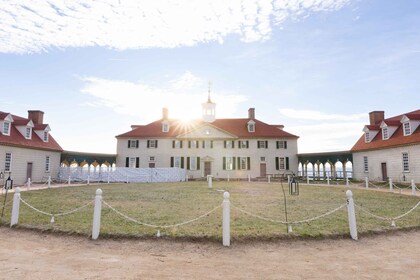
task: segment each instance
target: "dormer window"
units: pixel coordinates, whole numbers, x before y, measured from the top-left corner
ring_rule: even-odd
[[[365,132],[365,142],[368,143],[370,142],[370,139],[369,132]]]
[[[412,135],[411,134],[411,129],[410,122],[404,122],[403,124],[403,128],[404,136]]]
[[[382,136],[383,140],[388,140],[389,138],[388,129],[387,127],[383,127],[382,130]]]
[[[248,132],[255,132],[255,122],[251,120],[250,122],[249,120],[247,127],[248,125]]]
[[[10,136],[10,124],[11,126],[10,122],[5,121],[3,124],[3,128],[2,131],[3,135],[7,135]]]
[[[169,124],[165,122],[163,123],[162,124],[162,132],[169,132]]]
[[[25,138],[27,139],[31,139],[32,132],[32,128],[30,127],[26,127],[25,132]]]
[[[44,131],[43,136],[43,140],[44,142],[48,142],[49,138],[49,132],[48,131]]]

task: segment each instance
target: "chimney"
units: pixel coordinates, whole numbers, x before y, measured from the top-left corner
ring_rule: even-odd
[[[32,121],[35,125],[38,124],[43,124],[43,120],[44,112],[43,112],[39,110],[28,110],[28,119],[32,120]]]
[[[384,120],[384,111],[373,111],[369,113],[369,115],[370,125],[374,125],[377,124],[383,120]]]
[[[168,108],[162,108],[162,119],[167,120],[168,118]]]
[[[255,108],[249,108],[248,113],[248,118],[251,119],[255,119]]]

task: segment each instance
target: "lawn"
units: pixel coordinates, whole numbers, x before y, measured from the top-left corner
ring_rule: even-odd
[[[60,213],[67,212],[93,201],[96,188],[103,189],[103,200],[117,210],[133,219],[144,223],[163,226],[159,229],[161,236],[176,238],[221,240],[222,207],[217,209],[209,215],[190,224],[174,227],[164,228],[164,226],[175,224],[194,219],[221,205],[223,200],[223,191],[229,191],[231,204],[231,235],[233,240],[252,239],[271,239],[288,236],[314,237],[333,236],[348,236],[347,206],[326,217],[312,222],[293,225],[293,234],[287,233],[286,225],[259,219],[245,214],[237,209],[242,209],[254,215],[278,221],[286,220],[283,192],[279,183],[213,182],[213,188],[209,189],[206,182],[183,182],[181,183],[165,183],[120,184],[56,188],[21,193],[22,198],[37,209],[50,213]],[[300,185],[300,196],[290,196],[285,183],[288,218],[288,222],[303,220],[321,215],[346,203],[345,187]],[[35,228],[43,230],[90,235],[92,230],[93,204],[73,214],[55,217],[55,223],[50,223],[51,217],[37,213],[21,202],[19,221],[19,227]],[[353,196],[356,204],[376,215],[386,217],[396,217],[408,211],[419,201],[418,197],[360,189],[353,189]],[[158,229],[140,225],[123,218],[104,204],[102,210],[100,236],[152,237],[156,235]],[[366,214],[356,208],[357,223],[359,234],[392,229],[390,221],[383,221]],[[420,206],[404,218],[396,220],[396,228],[420,228]],[[4,225],[10,221],[11,203],[5,209]],[[11,201],[13,195],[9,195],[7,201]],[[5,197],[0,197],[0,205]]]

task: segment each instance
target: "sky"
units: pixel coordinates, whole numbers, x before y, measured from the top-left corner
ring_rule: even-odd
[[[26,117],[28,109],[45,111],[44,121],[50,125],[52,134],[64,150],[103,153],[116,153],[116,136],[130,130],[131,125],[146,124],[161,118],[163,107],[169,108],[169,118],[196,119],[201,118],[201,103],[206,101],[210,82],[211,100],[217,104],[216,118],[246,118],[248,109],[255,108],[256,119],[271,124],[283,124],[286,131],[299,136],[298,153],[350,150],[361,134],[370,111],[383,110],[387,118],[420,109],[420,1],[414,0],[230,0],[163,0],[21,1],[0,0],[0,111]]]

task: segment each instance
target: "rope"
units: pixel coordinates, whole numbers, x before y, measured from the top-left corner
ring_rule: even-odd
[[[103,203],[108,207],[119,215],[128,220],[137,224],[148,227],[154,228],[158,228],[162,229],[167,228],[176,227],[184,225],[195,222],[196,221],[209,215],[215,211],[219,208],[222,207],[222,203],[213,209],[206,213],[196,218],[190,220],[175,224],[169,225],[156,225],[143,222],[139,221],[124,214],[119,211],[107,203],[106,201],[102,200]]]
[[[253,217],[256,218],[267,221],[275,223],[286,224],[294,224],[307,223],[315,220],[320,219],[332,214],[337,211],[338,211],[347,205],[348,204],[343,204],[340,206],[336,208],[321,215],[311,218],[303,220],[297,221],[285,222],[287,221],[276,220],[268,218],[258,215],[251,213],[236,206],[232,204],[231,205],[232,207],[243,213]]]
[[[374,184],[370,182],[368,182],[369,184],[377,188],[381,188],[384,186],[379,186]]]
[[[395,217],[392,218],[379,216],[372,213],[360,206],[356,204],[354,205],[363,212],[376,218],[379,219],[387,221],[394,221],[402,218],[407,215],[413,211],[420,205],[420,200],[415,206],[405,213],[399,216]]]
[[[84,205],[80,207],[67,212],[54,214],[45,212],[34,207],[21,198],[19,199],[27,206],[33,210],[41,214],[52,217],[63,216],[71,214],[76,212],[88,206],[94,202],[94,200],[89,201],[89,202]]]

